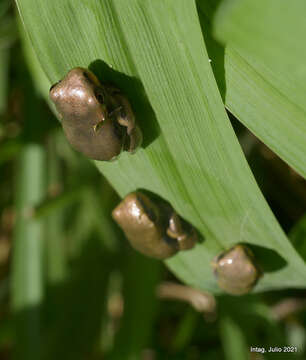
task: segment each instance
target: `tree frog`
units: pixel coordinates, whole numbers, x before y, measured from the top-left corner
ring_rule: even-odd
[[[261,275],[261,272],[258,265],[256,264],[254,256],[251,250],[246,245],[238,244],[226,251],[222,253],[213,260],[212,265],[215,274],[218,280],[219,287],[229,294],[238,295],[246,294],[252,289]]]
[[[112,215],[114,219],[122,229],[133,247],[140,252],[148,256],[159,259],[165,259],[172,256],[180,250],[191,249],[197,241],[197,234],[194,228],[177,215],[170,205],[158,202],[140,191],[136,191],[127,195],[117,207],[113,210]]]
[[[142,141],[142,137],[141,132],[135,122],[135,118],[129,102],[120,91],[112,86],[102,85],[94,74],[90,71],[81,67],[77,67],[69,71],[67,75],[60,81],[50,88],[50,97],[60,115],[65,134],[72,147],[81,152],[89,158],[97,160],[111,160],[115,158],[120,154],[123,149],[133,153],[139,147]]]

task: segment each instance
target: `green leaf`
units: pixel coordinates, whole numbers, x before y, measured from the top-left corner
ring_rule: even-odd
[[[306,27],[304,16],[306,9],[306,3],[302,0],[295,0],[291,2],[281,2],[274,0],[267,2],[263,0],[256,1],[248,0],[224,0],[213,18],[215,2],[211,0],[198,0],[201,13],[205,15],[204,23],[214,22],[213,27],[214,33],[218,40],[227,45],[225,51],[215,45],[212,40],[208,38],[208,46],[211,50],[212,66],[218,68],[215,72],[219,78],[219,82],[223,82],[225,103],[228,108],[236,117],[277,154],[304,177],[306,177],[306,144],[305,140],[306,130],[306,108],[305,104],[306,76],[306,50],[304,44],[306,32]],[[209,26],[203,29],[208,33]]]
[[[134,156],[124,152],[116,162],[96,162],[97,166],[121,196],[140,188],[154,192],[170,202],[179,213],[196,227],[206,239],[192,250],[181,253],[167,261],[168,266],[184,281],[197,287],[216,293],[220,292],[212,273],[210,262],[216,254],[238,242],[246,242],[273,249],[285,260],[286,264],[281,270],[268,273],[258,284],[256,291],[287,287],[305,286],[306,273],[304,263],[287,240],[271,212],[257,186],[241,150],[227,116],[209,63],[194,1],[187,0],[151,1],[147,0],[65,1],[42,2],[37,0],[18,0],[18,7],[38,59],[51,82],[56,82],[69,70],[75,66],[91,67],[102,80],[111,80],[126,93],[130,100],[144,134],[144,146]]]
[[[305,213],[294,226],[291,230],[289,234],[289,236],[294,246],[302,258],[306,261],[306,215]]]
[[[172,351],[175,352],[181,351],[189,347],[193,337],[199,317],[199,313],[189,307],[188,308],[183,315],[182,313],[182,318],[180,322],[177,327],[177,330],[172,343],[171,346]]]
[[[14,229],[12,260],[11,296],[11,307],[14,318],[14,339],[15,343],[13,354],[14,359],[36,360],[41,358],[42,305],[44,293],[44,269],[43,262],[44,256],[45,224],[41,219],[37,219],[33,216],[35,206],[40,203],[46,195],[46,178],[47,174],[46,163],[46,152],[43,146],[36,141],[40,134],[36,130],[41,118],[41,113],[38,100],[29,77],[21,63],[15,75],[19,81],[21,77],[26,90],[24,94],[24,104],[22,110],[25,121],[22,135],[23,143],[18,155],[17,164],[15,173],[16,185],[15,189],[16,197],[15,201],[16,217],[16,223]]]
[[[115,339],[114,349],[110,355],[111,360],[119,360],[123,358],[129,360],[139,359],[143,350],[149,345],[149,340],[152,335],[154,322],[157,315],[157,299],[155,294],[157,285],[161,275],[161,265],[158,261],[146,258],[142,255],[132,252],[127,252],[128,256],[123,259],[123,291],[124,309],[123,316],[120,323],[120,327]]]
[[[2,21],[0,29],[0,49],[6,48],[8,46],[12,44],[12,43],[16,38],[16,25],[13,19],[9,18],[2,20]]]
[[[244,360],[248,358],[249,353],[247,344],[242,328],[236,323],[234,319],[228,316],[223,316],[220,322],[220,330],[221,338],[223,346],[225,358],[227,360]]]
[[[16,206],[17,214],[14,238],[14,246],[12,266],[12,308],[14,313],[16,325],[16,345],[14,349],[15,359],[40,359],[41,320],[41,304],[43,297],[43,255],[44,241],[43,243],[44,230],[42,221],[31,218],[31,209],[42,199],[45,194],[44,182],[45,170],[44,166],[45,156],[44,149],[39,145],[31,144],[24,147],[20,156],[17,177],[18,179],[17,190],[18,197]]]
[[[45,154],[42,148],[38,145],[29,145],[23,149],[22,154],[19,159],[17,192],[18,196],[17,203],[17,216],[16,225],[14,254],[15,258],[14,262],[18,269],[13,266],[14,286],[13,305],[14,309],[21,309],[27,305],[34,305],[41,300],[41,259],[43,227],[41,221],[31,220],[31,211],[33,207],[44,195],[44,175],[45,177],[44,166]],[[29,269],[24,269],[23,265],[28,265]],[[32,261],[27,261],[28,256]]]
[[[47,281],[49,287],[64,282],[67,277],[67,258],[64,245],[65,243],[63,220],[63,206],[59,206],[57,209],[46,217],[46,252],[47,274]],[[48,139],[47,165],[48,179],[48,188],[50,194],[50,189],[59,189],[61,182],[61,169],[59,159],[56,151],[55,134],[51,133]]]

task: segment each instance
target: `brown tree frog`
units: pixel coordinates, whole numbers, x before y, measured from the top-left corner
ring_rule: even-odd
[[[179,251],[192,248],[197,241],[197,234],[194,228],[176,214],[170,205],[154,200],[142,192],[138,191],[128,194],[122,201],[113,211],[112,215],[114,219],[123,230],[126,236],[134,248],[145,255],[159,259],[165,259],[173,255]]]
[[[72,147],[81,152],[89,158],[97,160],[111,160],[120,154],[123,149],[133,153],[140,146],[142,139],[141,132],[135,122],[134,114],[128,101],[120,91],[112,86],[102,85],[94,74],[90,70],[78,67],[71,70],[62,80],[55,84],[50,89],[50,97],[60,115],[65,134]]]
[[[213,260],[212,265],[217,278],[219,287],[229,294],[240,295],[248,293],[253,287],[262,274],[261,271],[256,263],[253,253],[246,245],[238,244],[218,256]]]

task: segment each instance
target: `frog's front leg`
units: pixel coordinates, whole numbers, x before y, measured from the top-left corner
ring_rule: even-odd
[[[116,88],[110,88],[110,96],[112,97],[114,108],[111,112],[110,116],[115,119],[121,126],[126,127],[126,131],[128,136],[125,146],[128,151],[133,152],[141,145],[142,141],[142,135],[141,131],[135,122],[135,117],[133,111],[129,102],[125,96]]]
[[[167,230],[167,235],[170,237],[175,238],[177,239],[178,237],[183,235],[183,231],[181,222],[179,216],[175,213],[173,211],[169,219],[169,226]]]
[[[129,102],[123,95],[117,93],[113,95],[112,95],[117,105],[114,111],[115,114],[118,122],[121,125],[127,127],[127,132],[129,136],[131,132],[135,126],[135,117]]]
[[[194,229],[192,227],[189,232],[183,228],[183,221],[179,216],[177,213],[173,212],[170,217],[169,220],[169,226],[167,230],[167,234],[169,237],[177,239],[179,246],[180,250],[185,250],[189,249],[193,247],[197,241],[197,235]]]

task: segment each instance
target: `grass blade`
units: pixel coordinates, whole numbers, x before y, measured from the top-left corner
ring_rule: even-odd
[[[39,220],[34,220],[30,218],[31,207],[41,200],[44,195],[44,178],[45,174],[44,169],[45,154],[43,148],[38,145],[28,145],[23,148],[19,161],[18,177],[19,181],[17,185],[18,198],[16,207],[17,213],[16,226],[14,238],[14,246],[12,270],[12,308],[14,312],[16,321],[16,336],[15,359],[40,359],[40,351],[39,347],[40,341],[41,321],[40,323],[41,304],[43,296],[43,223]]]
[[[223,344],[223,348],[225,353],[225,360],[244,360],[248,358],[248,352],[246,339],[244,337],[243,330],[239,326],[232,318],[228,316],[224,316],[220,322],[220,327],[221,339]]]
[[[54,285],[62,282],[66,279],[67,269],[67,258],[64,245],[64,239],[63,212],[63,207],[59,207],[56,211],[53,212],[46,217],[46,251],[47,273],[47,281],[48,285]],[[54,197],[60,187],[61,181],[60,177],[61,173],[61,168],[57,157],[55,143],[54,134],[51,134],[48,140],[47,148],[48,147],[47,161],[48,171],[48,194]]]
[[[198,4],[203,25],[203,29],[215,74],[219,83],[227,108],[246,126],[267,145],[300,174],[306,178],[306,145],[305,141],[306,127],[306,110],[304,98],[305,90],[305,61],[306,53],[303,45],[306,30],[304,21],[305,5],[303,1],[297,0],[292,4],[284,3],[280,6],[279,1],[273,0],[268,4],[264,1],[223,1],[214,18],[216,2],[211,0],[199,0]],[[211,27],[214,17],[213,31],[217,38],[227,45],[225,50],[212,39]]]
[[[93,0],[68,2],[56,1],[43,3],[37,0],[18,0],[18,7],[40,63],[51,81],[55,82],[74,66],[90,66],[102,79],[111,80],[128,94],[144,134],[145,146],[135,155],[124,154],[114,163],[95,163],[121,196],[138,188],[144,188],[158,194],[169,201],[180,214],[196,226],[207,239],[193,250],[178,255],[166,262],[171,269],[187,283],[214,292],[218,291],[210,266],[210,261],[220,251],[240,241],[244,241],[274,250],[287,263],[282,269],[267,274],[258,284],[257,291],[288,286],[304,286],[306,277],[304,263],[287,240],[267,205],[259,190],[243,155],[225,112],[208,59],[194,1],[185,1],[111,0],[101,2]]]
[[[161,264],[154,260],[148,259],[141,255],[134,252],[128,252],[128,256],[125,257],[123,269],[123,286],[124,312],[119,331],[116,335],[114,350],[110,356],[111,360],[119,360],[123,358],[129,360],[137,359],[141,358],[142,351],[147,347],[153,330],[154,321],[157,315],[157,301],[155,293],[158,281],[161,274]]]

